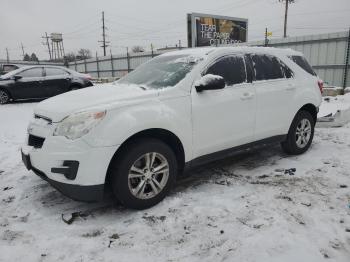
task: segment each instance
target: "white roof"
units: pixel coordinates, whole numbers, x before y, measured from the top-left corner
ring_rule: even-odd
[[[224,53],[228,52],[247,53],[258,53],[276,55],[298,55],[302,56],[302,53],[301,53],[289,48],[284,49],[280,48],[268,47],[262,47],[242,46],[229,46],[225,47],[205,47],[191,48],[174,51],[168,52],[162,55],[162,56],[185,55],[189,55],[200,58],[200,57],[204,57],[212,53]]]

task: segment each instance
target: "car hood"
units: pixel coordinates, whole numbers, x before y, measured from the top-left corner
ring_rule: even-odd
[[[149,99],[158,96],[158,90],[145,90],[136,85],[114,84],[102,84],[74,91],[71,91],[45,100],[38,104],[34,111],[35,114],[49,118],[54,122],[58,122],[70,114],[87,110],[92,110],[96,108],[103,110],[127,105],[133,103],[139,103],[146,99]]]

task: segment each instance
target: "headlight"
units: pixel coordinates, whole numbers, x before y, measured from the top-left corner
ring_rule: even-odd
[[[97,111],[95,112],[84,112],[73,114],[65,118],[59,123],[54,132],[53,136],[64,136],[69,139],[73,140],[81,137],[86,134],[100,122],[106,115],[106,111]]]

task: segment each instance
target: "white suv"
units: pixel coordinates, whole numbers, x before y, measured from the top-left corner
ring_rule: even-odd
[[[140,66],[134,71],[113,84],[96,86],[63,94],[41,102],[35,109],[35,115],[28,128],[28,142],[22,149],[22,159],[26,166],[65,195],[77,200],[94,201],[102,198],[106,185],[110,185],[117,199],[128,207],[138,209],[147,208],[161,201],[173,186],[178,175],[188,168],[224,157],[245,149],[280,141],[284,151],[290,154],[300,154],[306,151],[312,142],[317,113],[321,100],[322,83],[300,53],[292,50],[256,47],[221,47],[189,49],[163,54]]]

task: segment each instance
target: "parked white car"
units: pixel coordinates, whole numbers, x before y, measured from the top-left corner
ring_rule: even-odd
[[[322,84],[301,53],[291,50],[257,47],[222,47],[189,49],[163,54],[140,66],[134,71],[113,84],[96,86],[63,94],[41,102],[35,109],[35,116],[29,125],[27,145],[22,147],[22,158],[26,166],[64,194],[76,200],[94,201],[102,198],[106,186],[110,185],[117,199],[127,207],[141,209],[155,205],[165,197],[175,182],[177,175],[194,166],[228,156],[245,149],[281,141],[282,149],[289,154],[300,154],[306,151],[312,142],[318,108],[321,102]]]

